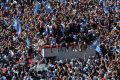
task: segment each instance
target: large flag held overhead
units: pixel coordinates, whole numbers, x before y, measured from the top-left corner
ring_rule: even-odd
[[[102,51],[101,50],[100,45],[98,45],[95,50],[101,55],[102,55]]]
[[[103,7],[104,12],[107,14],[111,13],[109,11],[109,7],[105,6],[106,7]]]
[[[16,31],[17,29],[17,22],[18,24],[17,19],[14,19],[13,24],[12,22],[12,26],[13,26]]]
[[[95,0],[96,3],[99,4],[99,0]]]
[[[102,52],[100,46],[100,38],[97,38],[95,42],[90,46],[95,50],[101,55],[102,55]]]
[[[64,3],[64,0],[60,0],[57,2]]]
[[[116,13],[117,12],[120,10],[120,6],[116,6],[115,9]]]
[[[26,25],[26,30],[29,31],[30,31],[30,24],[28,22]]]
[[[26,40],[27,48],[30,48],[30,41],[28,36],[27,35]]]
[[[90,46],[94,49],[96,49],[99,44],[100,46],[100,39],[98,37],[95,42],[94,40],[94,43]]]
[[[6,3],[8,3],[12,0],[6,0]]]
[[[36,1],[35,4],[34,14],[37,14],[40,7],[38,1]]]
[[[46,3],[46,10],[48,14],[52,12],[52,9],[50,4],[47,0]]]
[[[3,20],[4,26],[8,26],[8,24],[6,20],[4,18]]]
[[[110,14],[109,8],[110,7],[106,5],[106,1],[104,0],[102,2],[102,7],[105,14]]]
[[[20,20],[17,18],[15,18],[12,24],[13,28],[17,31],[17,34],[20,35],[22,31],[21,26]]]
[[[102,5],[103,7],[106,6],[106,1],[104,0],[102,0]]]

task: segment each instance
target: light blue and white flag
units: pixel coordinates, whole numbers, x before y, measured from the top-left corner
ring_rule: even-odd
[[[120,6],[116,6],[115,9],[116,13],[117,12],[120,10]]]
[[[18,24],[18,28],[17,29],[18,35],[20,35],[22,31],[20,21]]]
[[[95,0],[96,3],[99,4],[99,0]]]
[[[106,6],[106,1],[104,0],[102,2],[103,7]]]
[[[12,24],[12,25],[16,31],[17,29],[18,22],[17,19],[18,18],[14,19],[13,23]]]
[[[22,31],[21,26],[20,20],[17,18],[15,18],[12,24],[13,28],[17,31],[18,37],[20,35]]]
[[[60,3],[64,3],[64,0],[59,0]]]
[[[3,22],[5,26],[8,26],[8,24],[6,20],[4,19],[3,18]]]
[[[27,34],[26,40],[27,48],[30,48],[30,41],[28,36]]]
[[[8,3],[12,0],[6,0],[6,3]]]
[[[49,29],[47,27],[45,30],[45,36],[48,36],[49,34]]]
[[[26,30],[29,31],[30,31],[30,24],[28,22],[26,25]]]
[[[95,42],[90,46],[95,50],[101,55],[102,55],[102,52],[100,46],[100,38],[97,38]]]
[[[34,14],[37,14],[40,7],[38,1],[36,1],[35,4]]]
[[[109,7],[105,6],[104,5],[103,9],[106,14],[110,14],[109,9]]]
[[[106,0],[103,0],[102,3],[102,7],[105,14],[110,14],[109,8],[110,7],[106,5]]]
[[[101,50],[100,45],[98,45],[95,50],[101,55],[102,55],[102,51]]]
[[[46,8],[47,14],[51,13],[52,11],[52,9],[50,4],[47,0],[46,4]]]
[[[95,40],[91,46],[93,49],[96,49],[99,44],[100,46],[100,39],[98,38],[97,37],[96,42]]]

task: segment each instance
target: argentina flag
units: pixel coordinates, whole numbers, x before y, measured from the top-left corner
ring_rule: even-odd
[[[29,33],[30,29],[30,23],[27,23],[26,26],[26,31],[28,31]]]
[[[109,7],[105,6],[103,7],[104,13],[109,14],[110,14]]]
[[[106,1],[104,0],[102,1],[102,5],[101,5],[103,10],[105,14],[110,14],[110,11],[109,6],[106,5]]]
[[[21,26],[20,20],[17,18],[15,18],[12,24],[13,28],[17,31],[18,37],[20,35],[22,31]]]
[[[51,13],[52,11],[52,9],[50,4],[47,0],[46,2],[46,8],[47,14]]]
[[[96,42],[95,40],[91,46],[91,48],[96,49],[99,44],[100,46],[100,39],[98,38],[97,37]]]
[[[36,1],[35,4],[34,14],[37,14],[40,7],[38,1]]]
[[[102,55],[102,51],[101,50],[100,45],[98,45],[95,50],[97,51],[95,52],[97,52],[101,55]]]
[[[4,26],[8,26],[8,24],[6,20],[4,18],[3,21]]]
[[[26,40],[27,48],[30,48],[30,41],[28,36],[27,34]]]
[[[100,38],[97,38],[95,42],[91,45],[91,49],[92,48],[101,55],[102,55],[102,51],[100,47]]]

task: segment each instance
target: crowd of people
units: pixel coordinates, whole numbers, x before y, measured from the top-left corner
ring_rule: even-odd
[[[120,80],[120,0],[0,0],[0,80],[41,80],[39,79],[48,80]],[[60,60],[52,60],[46,61],[42,59],[38,61],[35,61],[36,57],[41,57],[41,50],[44,45],[49,45],[52,53],[52,47],[58,47],[56,48],[66,47],[66,49],[69,49],[69,46],[72,46],[73,51],[84,51],[87,47],[87,45],[93,45],[94,41],[99,39],[100,44],[99,45],[100,50],[96,52],[96,56],[88,57],[90,58],[85,60],[81,59],[73,59],[64,61]],[[39,64],[46,64],[46,70],[36,72],[35,68]]]

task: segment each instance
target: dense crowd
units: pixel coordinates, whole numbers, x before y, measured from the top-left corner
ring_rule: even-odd
[[[120,78],[120,21],[120,0],[34,0],[0,0],[0,80],[38,80],[42,79],[49,80],[119,80]],[[100,42],[99,47],[101,49],[96,51],[96,56],[93,56],[86,60],[78,59],[73,59],[64,61],[60,60],[53,60],[45,61],[43,58],[38,61],[34,61],[37,57],[41,58],[41,50],[44,45],[49,45],[52,52],[52,47],[56,46],[57,48],[65,47],[69,50],[69,46],[72,46],[73,51],[84,51],[87,47],[87,45],[91,45],[98,38]],[[46,68],[42,71],[36,71],[36,66],[39,64],[45,64]],[[15,19],[18,19],[20,25],[15,26]]]

